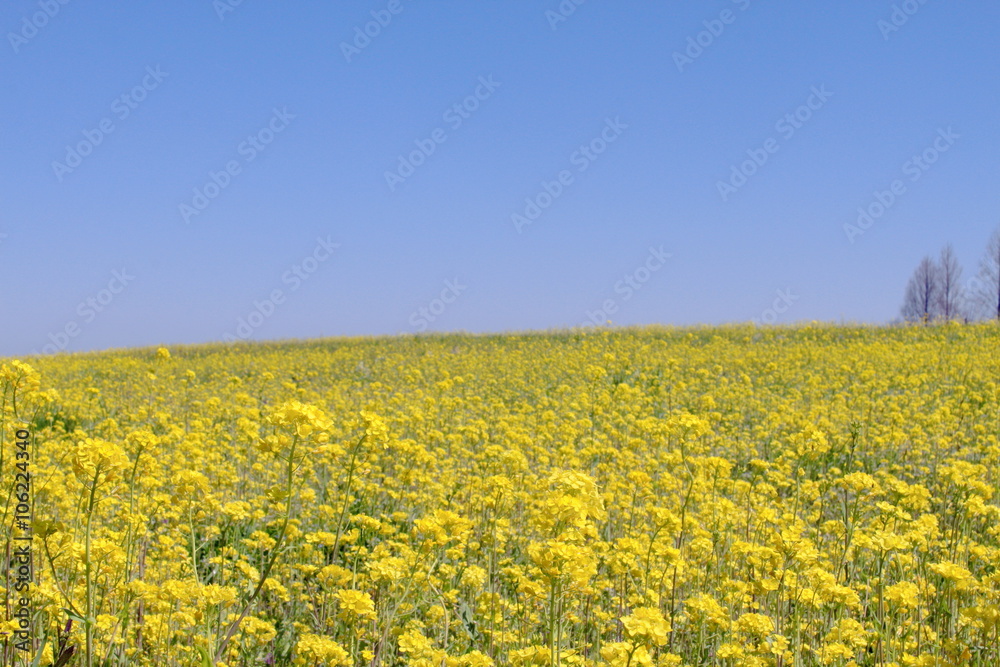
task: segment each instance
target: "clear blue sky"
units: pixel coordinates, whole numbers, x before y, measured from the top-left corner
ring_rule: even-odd
[[[380,0],[369,2],[242,0],[111,3],[10,0],[0,8],[0,88],[5,92],[0,114],[0,355],[221,340],[227,335],[264,339],[445,330],[502,331],[575,326],[610,302],[614,324],[822,320],[884,322],[896,317],[908,277],[922,256],[952,241],[969,278],[1000,215],[997,182],[1000,147],[1000,6],[993,1],[896,3],[890,1],[776,2],[719,0],[700,3],[592,0],[581,3],[548,1]],[[901,195],[851,243],[844,229],[897,180]],[[722,194],[719,185],[752,156],[768,158],[745,182]],[[399,163],[420,145],[435,148],[411,173]],[[548,206],[526,225],[511,216],[532,214],[526,198]],[[927,149],[937,162],[920,167],[909,161]]]

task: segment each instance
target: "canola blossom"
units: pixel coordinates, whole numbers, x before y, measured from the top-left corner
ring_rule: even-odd
[[[3,538],[12,550],[16,435],[30,430],[33,518],[32,652],[19,654],[10,638],[19,625],[9,613],[1,620],[0,664],[144,666],[506,666],[722,667],[1000,666],[1000,327],[987,325],[884,328],[832,326],[603,329],[561,333],[419,336],[161,348],[0,361],[0,466],[7,491]],[[4,598],[10,611],[20,595],[8,579]]]

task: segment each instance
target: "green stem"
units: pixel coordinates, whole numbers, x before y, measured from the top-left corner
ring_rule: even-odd
[[[94,610],[94,588],[92,578],[91,545],[92,533],[92,522],[100,470],[99,465],[95,471],[94,481],[91,486],[87,514],[87,518],[85,534],[85,568],[86,602],[85,631],[86,650],[85,661],[86,667],[93,667],[93,635],[95,618],[93,618]]]
[[[350,490],[355,470],[355,463],[361,447],[368,435],[363,435],[352,449],[351,453],[351,457],[348,468],[348,474],[341,511],[338,520],[336,536],[331,552],[335,557],[342,535],[343,527],[350,496]]]
[[[197,554],[197,548],[191,508],[193,504],[189,503],[187,513],[190,538],[192,566],[195,580],[199,585],[201,584],[198,571]]]

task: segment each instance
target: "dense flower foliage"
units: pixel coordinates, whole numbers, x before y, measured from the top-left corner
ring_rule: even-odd
[[[421,336],[119,351],[0,362],[1,484],[12,488],[16,429],[31,430],[35,572],[33,632],[40,665],[50,665],[73,649],[66,665],[251,665],[588,666],[999,665],[1000,644],[1000,329],[993,325],[877,328],[818,326],[787,328],[657,328],[495,336]],[[10,554],[13,493],[8,489],[3,533]],[[15,653],[9,641],[2,645],[5,665]],[[8,611],[17,594],[5,588]]]

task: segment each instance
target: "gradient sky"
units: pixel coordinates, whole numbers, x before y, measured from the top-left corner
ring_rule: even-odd
[[[9,0],[0,7],[0,84],[5,101],[0,108],[0,355],[215,341],[229,336],[268,339],[454,330],[503,331],[578,326],[610,302],[614,324],[813,320],[887,322],[897,316],[907,279],[922,257],[952,242],[969,278],[1000,215],[997,182],[1000,147],[1000,5],[991,0],[894,3],[888,0],[655,2],[410,0],[362,2],[242,0],[109,3]],[[845,229],[898,179],[901,193],[864,232],[849,239]],[[718,188],[745,159],[768,157],[725,202]],[[546,189],[560,191],[534,221],[519,228],[511,218]],[[435,150],[391,189],[386,178],[419,144]],[[927,150],[938,160],[915,170],[911,159]],[[806,119],[792,132],[778,121],[797,112]],[[214,173],[225,188],[207,188],[214,199],[197,200]],[[192,216],[181,207],[208,204]]]

